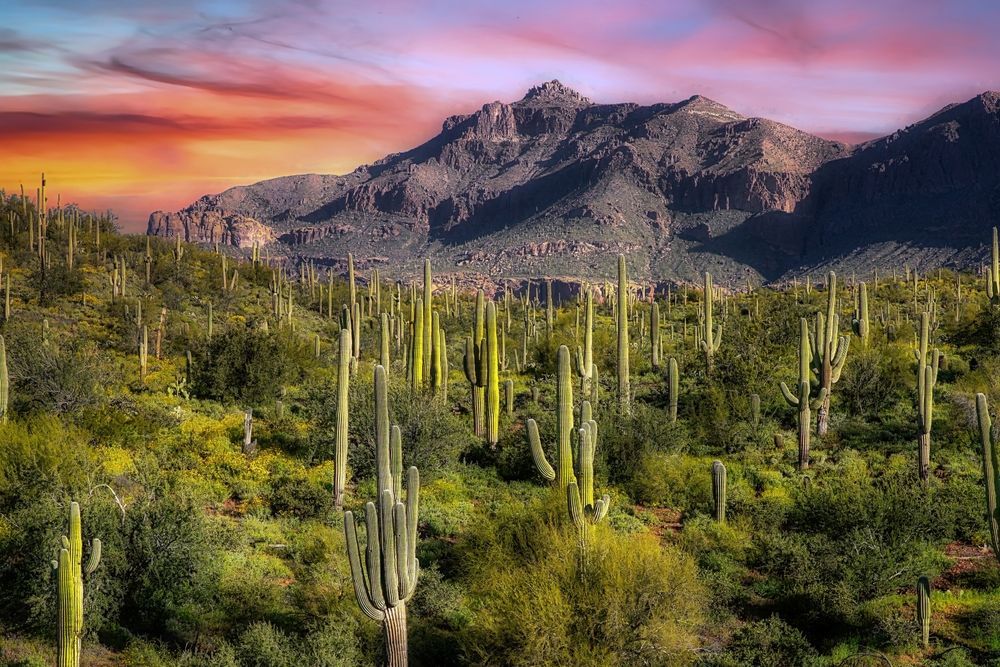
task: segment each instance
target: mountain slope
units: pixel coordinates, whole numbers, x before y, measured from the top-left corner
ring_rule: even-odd
[[[894,135],[853,148],[766,119],[748,118],[699,95],[675,104],[596,104],[554,80],[535,87],[512,105],[493,101],[472,114],[448,117],[438,135],[410,151],[394,154],[342,176],[304,175],[274,179],[204,197],[178,213],[152,213],[147,233],[243,247],[267,243],[269,254],[336,262],[351,250],[362,264],[387,264],[406,273],[425,255],[438,265],[491,276],[527,276],[543,273],[570,277],[609,275],[618,252],[629,252],[637,276],[659,279],[691,279],[708,268],[724,280],[743,281],[748,273],[767,280],[828,263],[862,266],[870,246],[875,255],[903,246],[923,248],[911,261],[972,261],[966,246],[979,246],[998,208],[998,96],[992,92],[943,111]],[[961,234],[940,232],[957,219]]]

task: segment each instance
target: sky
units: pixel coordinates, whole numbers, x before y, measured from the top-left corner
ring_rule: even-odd
[[[473,111],[491,100],[515,101],[532,85],[556,78],[597,102],[671,102],[701,93],[747,116],[768,117],[823,136],[854,142],[886,134],[945,106],[1000,87],[1000,6],[996,0],[565,0],[243,0],[0,0],[0,188],[33,192],[44,170],[50,192],[89,209],[115,209],[126,230],[141,231],[151,210],[181,208],[200,195],[271,177],[304,172],[344,173],[384,155],[412,147],[436,134],[445,116]]]

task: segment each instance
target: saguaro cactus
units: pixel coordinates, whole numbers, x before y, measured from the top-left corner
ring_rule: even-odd
[[[486,335],[485,339],[486,361],[486,433],[489,444],[494,445],[498,442],[499,436],[500,398],[499,361],[499,351],[497,333],[497,320],[495,303],[491,300],[486,305]]]
[[[349,398],[350,369],[352,354],[352,346],[351,333],[348,329],[341,329],[339,342],[337,395],[334,470],[334,500],[336,509],[342,509],[346,484],[346,471],[348,446]]]
[[[857,303],[854,318],[852,322],[853,331],[860,339],[864,348],[868,347],[870,329],[869,322],[869,315],[867,285],[862,281],[858,286]]]
[[[669,412],[671,423],[676,422],[678,411],[679,383],[679,375],[678,364],[676,358],[671,357],[668,362],[668,390]]]
[[[992,420],[989,414],[987,400],[984,394],[978,393],[976,397],[977,413],[983,457],[984,481],[986,500],[987,520],[990,532],[992,546],[995,557],[1000,561],[1000,506],[997,496],[1000,485],[1000,453],[992,429]]]
[[[537,425],[534,419],[528,419],[526,423],[529,444],[536,467],[545,480],[551,481],[555,480],[557,488],[565,490],[573,479],[571,444],[571,435],[574,426],[573,415],[573,398],[570,371],[569,349],[563,344],[557,351],[557,384],[556,388],[557,408],[557,468],[555,469],[548,463],[541,445]]]
[[[482,437],[485,433],[484,421],[485,405],[486,371],[486,356],[484,347],[485,325],[485,302],[483,290],[477,291],[474,325],[472,336],[467,336],[463,364],[463,368],[471,390],[473,426],[475,435]]]
[[[581,571],[586,569],[588,562],[587,555],[593,527],[606,517],[610,504],[610,497],[605,494],[601,499],[595,500],[594,493],[593,459],[597,441],[597,424],[593,419],[584,422],[578,431],[579,481],[572,479],[567,486],[567,502],[570,517],[578,531],[578,543]]]
[[[425,259],[423,270],[423,319],[424,325],[423,336],[424,364],[423,373],[425,378],[431,378],[432,371],[431,367],[433,348],[437,342],[434,337],[432,323],[433,304],[432,299],[433,289],[431,263],[429,259]]]
[[[929,645],[931,613],[930,602],[931,591],[929,579],[925,575],[918,578],[917,589],[917,620],[920,627],[922,646],[926,649]]]
[[[658,304],[654,301],[650,306],[650,332],[651,354],[651,365],[653,369],[658,369],[660,365],[659,309]]]
[[[726,501],[727,479],[727,472],[724,464],[717,460],[713,462],[711,470],[714,507],[714,518],[717,523],[725,523],[726,517]]]
[[[422,300],[418,298],[415,303],[411,328],[410,363],[409,371],[410,375],[411,388],[415,391],[423,388],[424,370],[424,356],[429,353],[424,350],[424,329],[430,327],[432,323],[424,321],[424,311]]]
[[[0,334],[0,423],[6,423],[8,419],[9,389],[9,378],[4,338]]]
[[[790,406],[798,407],[799,417],[798,424],[799,446],[799,469],[804,470],[808,468],[809,462],[811,411],[823,404],[827,389],[821,387],[817,399],[810,401],[810,395],[809,366],[811,357],[808,324],[805,318],[800,318],[800,329],[799,379],[797,385],[797,393],[793,394],[783,381],[780,386],[783,395]]]
[[[57,663],[58,667],[79,667],[82,645],[83,623],[83,575],[91,575],[99,565],[101,557],[101,540],[92,539],[90,557],[86,568],[82,570],[82,533],[80,508],[77,502],[71,502],[70,509],[69,536],[62,536],[62,547],[59,552],[57,560],[51,563],[57,574],[58,586],[58,652]]]
[[[588,287],[586,293],[584,340],[583,348],[577,346],[577,372],[581,379],[580,389],[582,398],[591,397],[591,388],[593,365],[593,290]]]
[[[713,328],[713,304],[714,298],[712,277],[707,271],[704,276],[703,317],[703,336],[698,343],[705,355],[707,373],[711,374],[713,367],[713,356],[718,350],[721,344],[722,330],[721,323],[717,328]]]
[[[628,314],[628,284],[626,263],[624,255],[619,255],[618,264],[617,321],[617,328],[618,348],[617,352],[618,364],[618,396],[619,410],[623,413],[628,412],[630,400],[629,343]]]
[[[505,406],[507,417],[509,418],[513,416],[514,406],[514,386],[512,380],[508,379],[504,383]]]
[[[929,337],[929,313],[921,313],[920,322],[920,340],[918,350],[914,351],[917,362],[917,376],[918,458],[918,467],[919,477],[922,482],[926,482],[929,475],[931,439],[931,433],[933,418],[933,394],[937,378],[940,360],[940,352],[935,348],[931,351],[932,358],[928,363],[927,356]]]
[[[405,667],[408,663],[407,651],[406,604],[414,593],[419,574],[419,563],[416,557],[417,529],[419,494],[419,473],[415,466],[407,470],[406,503],[402,502],[402,451],[400,429],[393,425],[390,435],[385,368],[376,365],[374,373],[376,420],[375,425],[378,503],[368,502],[365,508],[367,542],[364,554],[364,567],[353,512],[347,511],[344,516],[344,527],[353,585],[359,606],[365,615],[382,624],[389,667]]]
[[[991,265],[987,269],[986,288],[988,297],[992,305],[997,306],[1000,302],[1000,245],[998,245],[998,229],[994,227],[992,233]]]
[[[830,396],[833,384],[839,381],[851,340],[845,336],[838,336],[839,326],[839,315],[837,314],[836,299],[837,286],[835,273],[831,271],[828,275],[827,284],[828,293],[827,312],[825,318],[822,312],[817,313],[814,330],[810,341],[813,357],[812,371],[816,374],[821,390],[825,390],[819,408],[817,422],[817,434],[822,437],[827,433],[830,404]]]

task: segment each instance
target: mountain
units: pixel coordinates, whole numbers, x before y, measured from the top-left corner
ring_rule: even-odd
[[[722,281],[774,280],[826,266],[867,270],[876,259],[924,267],[978,262],[990,227],[1000,221],[1000,94],[986,93],[886,137],[853,147],[762,118],[747,118],[706,97],[642,106],[634,103],[596,104],[555,80],[532,88],[515,103],[490,102],[474,113],[446,118],[438,135],[414,149],[389,156],[344,175],[300,175],[273,179],[203,197],[181,211],[151,213],[147,233],[245,248],[261,243],[270,255],[338,265],[349,250],[361,265],[385,265],[401,273],[414,271],[426,255],[443,271],[454,269],[491,277],[553,276],[598,278],[612,274],[616,255],[626,252],[634,276],[662,280],[692,280],[709,269]]]

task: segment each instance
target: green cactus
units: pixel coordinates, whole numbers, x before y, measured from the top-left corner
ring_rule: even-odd
[[[679,383],[679,375],[678,364],[676,358],[671,357],[668,362],[668,390],[669,414],[671,423],[676,422],[678,411]]]
[[[484,346],[485,326],[485,300],[483,290],[477,290],[473,330],[471,336],[466,337],[465,353],[463,359],[463,367],[466,378],[470,385],[472,405],[473,429],[476,436],[482,438],[485,434],[484,414],[485,410],[486,365],[486,358]]]
[[[448,387],[449,365],[447,353],[447,346],[446,333],[443,326],[439,333],[438,346],[441,351],[440,355],[441,375],[440,395],[442,400],[446,402],[448,397]]]
[[[793,394],[783,381],[780,385],[781,391],[788,404],[799,409],[798,429],[799,441],[799,469],[804,470],[808,468],[809,464],[811,409],[815,409],[822,405],[827,392],[826,388],[820,388],[818,397],[814,400],[810,400],[810,383],[809,379],[811,354],[810,349],[810,337],[808,329],[808,324],[805,318],[800,318],[800,329],[799,379],[797,385],[797,393]]]
[[[651,364],[653,369],[659,369],[660,363],[659,308],[655,301],[651,304],[650,311],[650,331],[651,353]]]
[[[724,524],[726,519],[726,505],[727,473],[725,465],[721,461],[715,460],[711,467],[714,510],[714,518],[717,523]]]
[[[921,638],[922,646],[926,649],[929,645],[931,614],[930,600],[931,590],[929,579],[925,575],[918,578],[917,589],[917,619],[921,632]]]
[[[817,425],[817,434],[822,437],[827,434],[832,386],[839,381],[849,347],[850,337],[838,336],[839,326],[839,317],[837,313],[836,298],[837,286],[835,273],[831,271],[828,275],[827,283],[828,293],[827,312],[825,318],[822,312],[817,313],[814,331],[809,335],[813,358],[812,369],[818,380],[821,390],[825,390],[818,412]]]
[[[513,417],[514,407],[514,385],[512,380],[509,379],[504,382],[505,407],[507,416],[509,418]]]
[[[552,279],[546,279],[546,334],[547,338],[551,339],[555,322],[552,283]]]
[[[348,305],[353,313],[353,305],[357,299],[355,271],[353,254],[349,252],[347,257],[348,261],[348,270],[349,292],[349,303]]]
[[[618,349],[617,347],[618,375],[618,397],[619,411],[626,414],[629,410],[629,405],[631,397],[630,388],[629,355],[628,302],[628,284],[626,263],[624,255],[619,255],[618,262],[618,285],[616,314]]]
[[[51,563],[57,574],[58,614],[58,652],[57,663],[58,667],[79,667],[82,646],[83,624],[83,576],[92,574],[99,565],[101,557],[101,540],[92,539],[90,557],[86,568],[82,569],[82,533],[80,509],[78,502],[71,502],[70,509],[69,536],[62,536],[62,547],[59,552],[57,560]]]
[[[0,423],[8,423],[9,388],[9,378],[4,337],[0,334]]]
[[[557,384],[556,388],[557,408],[557,468],[555,469],[548,463],[541,445],[537,425],[534,419],[528,419],[526,423],[529,444],[535,464],[542,477],[548,481],[555,480],[557,488],[565,490],[573,479],[571,444],[571,436],[574,427],[573,416],[573,402],[569,354],[568,348],[563,344],[557,351]]]
[[[441,330],[439,313],[435,310],[432,315],[432,325],[430,328],[431,341],[430,352],[431,361],[430,372],[430,378],[432,387],[435,393],[439,395],[443,381],[442,372],[441,355],[442,351],[439,343]]]
[[[987,400],[984,394],[978,393],[976,397],[977,414],[983,457],[984,483],[986,498],[987,520],[991,538],[991,543],[995,557],[1000,561],[1000,503],[998,503],[998,490],[1000,490],[1000,452],[992,428],[992,420],[989,414]]]
[[[857,304],[854,318],[852,322],[852,327],[855,334],[859,337],[864,348],[868,347],[870,329],[869,322],[868,294],[866,284],[863,282],[858,285]]]
[[[376,365],[374,372],[376,461],[378,503],[368,502],[365,507],[367,544],[363,552],[360,547],[353,512],[344,513],[344,527],[353,585],[359,606],[365,615],[382,624],[388,667],[405,667],[408,663],[408,648],[406,622],[406,604],[414,593],[419,575],[419,563],[416,557],[417,531],[419,500],[419,474],[416,466],[407,470],[406,501],[402,502],[402,457],[401,434],[398,426],[389,427],[388,405],[385,368]]]
[[[996,227],[993,227],[992,238],[991,265],[987,268],[986,287],[987,295],[992,305],[997,306],[1000,302],[1000,245],[998,245],[998,231]]]
[[[415,303],[411,325],[411,340],[409,376],[412,390],[417,391],[423,387],[424,375],[424,365],[423,360],[425,352],[424,347],[424,329],[431,326],[429,322],[425,324],[422,299],[418,298]]]
[[[581,380],[581,398],[591,397],[591,391],[593,360],[593,290],[588,287],[586,291],[584,342],[583,348],[577,346],[577,372]]]
[[[138,346],[139,366],[140,383],[145,381],[148,369],[148,329],[146,325],[143,325]]]
[[[703,318],[703,332],[699,340],[699,346],[705,355],[706,363],[706,370],[709,376],[712,372],[714,354],[719,350],[722,336],[722,325],[713,328],[713,311],[714,291],[711,274],[707,272],[704,275]]]
[[[588,545],[592,541],[591,534],[594,526],[606,518],[610,505],[610,498],[606,493],[601,499],[595,500],[593,466],[594,451],[597,445],[597,423],[591,419],[582,423],[578,435],[579,481],[573,477],[568,484],[566,491],[569,514],[578,532],[578,543],[581,573],[586,570],[588,563]]]
[[[913,352],[917,361],[917,385],[918,395],[917,402],[918,432],[918,467],[919,477],[922,482],[926,482],[929,476],[931,439],[931,433],[933,418],[933,394],[937,379],[941,356],[937,348],[932,349],[930,363],[927,359],[927,354],[929,341],[930,315],[926,312],[921,314],[919,348]]]
[[[424,324],[423,337],[424,362],[423,375],[429,383],[433,383],[433,373],[432,369],[433,349],[437,342],[434,335],[432,323],[433,314],[433,304],[432,297],[433,289],[431,263],[429,259],[425,259],[423,269],[423,320]]]
[[[387,373],[390,366],[390,339],[391,337],[389,315],[383,311],[380,315],[380,359],[379,363],[385,368]]]
[[[340,332],[338,362],[338,377],[336,411],[334,471],[334,502],[337,509],[343,508],[346,477],[348,442],[349,414],[349,392],[351,356],[351,335],[349,330],[342,328]]]
[[[486,303],[486,336],[485,341],[486,363],[486,437],[489,444],[495,446],[499,438],[500,397],[499,378],[499,352],[497,334],[497,320],[495,303],[491,300]]]

